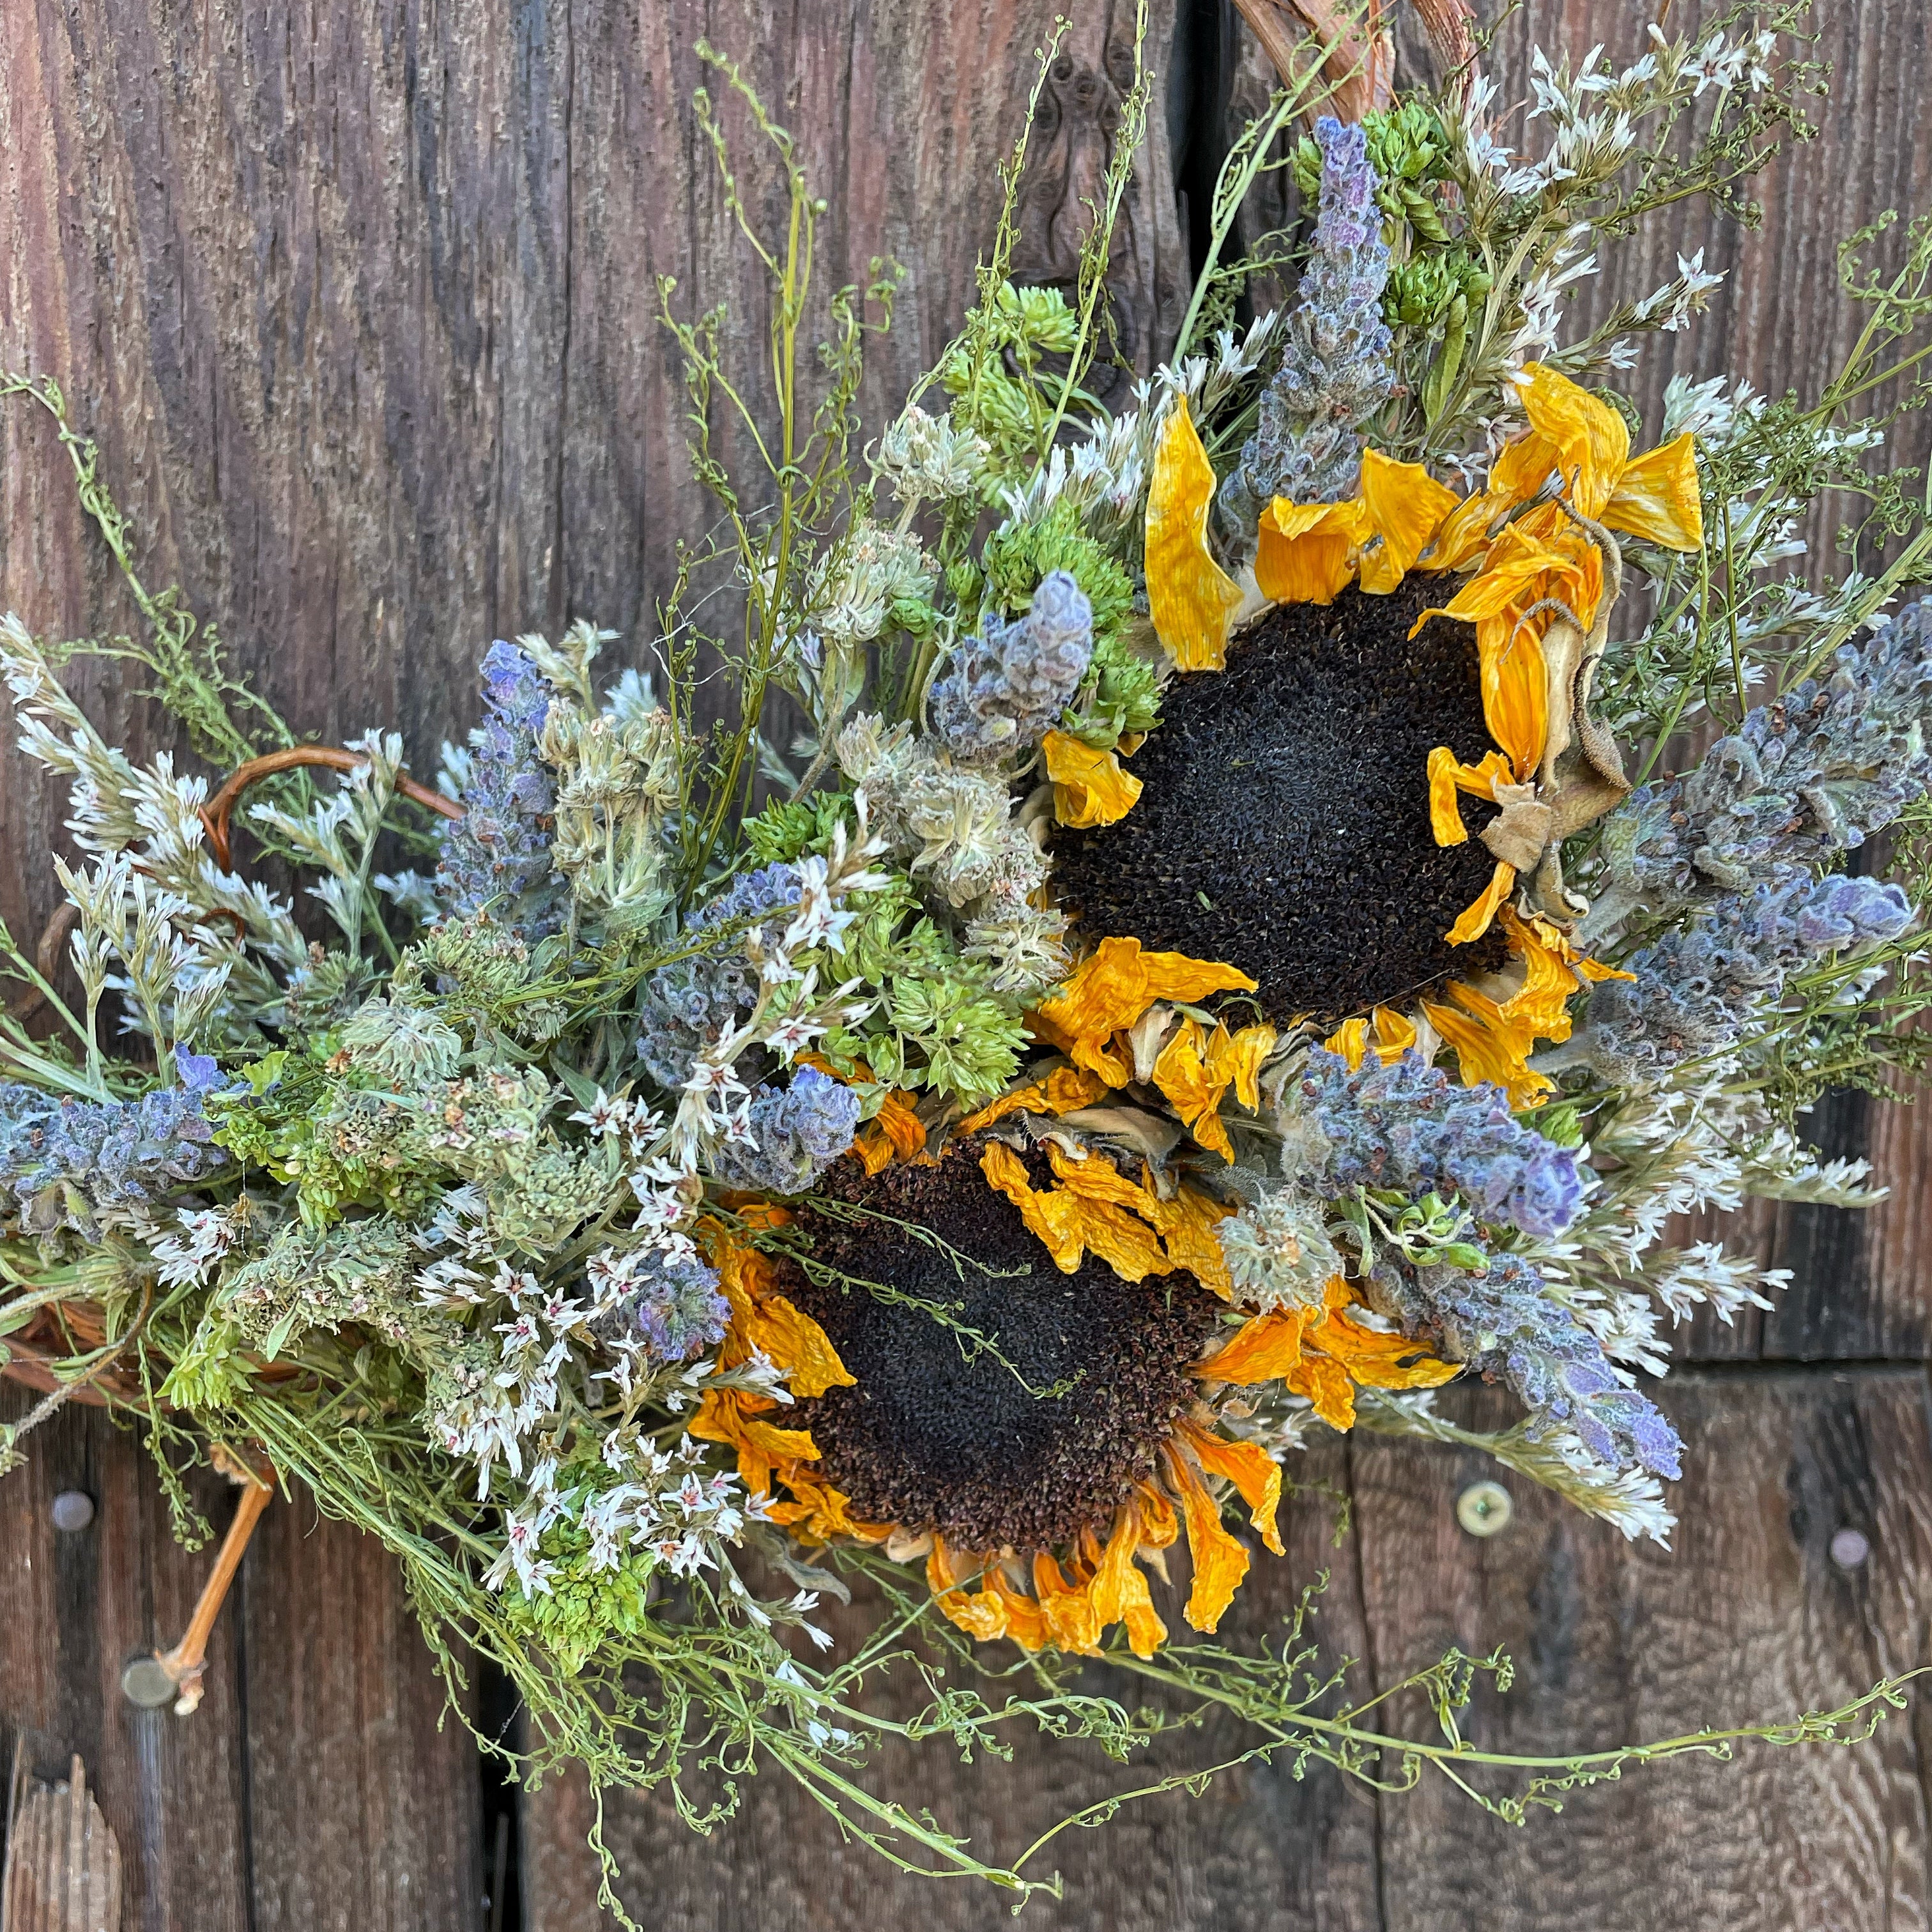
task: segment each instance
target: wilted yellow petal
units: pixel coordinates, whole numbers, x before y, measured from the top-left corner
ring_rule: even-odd
[[[1199,1142],[1232,1161],[1232,1150],[1224,1126],[1214,1112],[1225,1085],[1210,1080],[1204,1062],[1204,1029],[1192,1017],[1186,1017],[1158,1056],[1153,1072],[1154,1084],[1164,1094]]]
[[[1702,529],[1700,495],[1692,434],[1687,431],[1670,443],[1652,449],[1625,467],[1600,520],[1609,528],[1634,535],[1668,549],[1694,552],[1702,546]]]
[[[1523,1036],[1513,1029],[1496,1030],[1453,1006],[1425,1001],[1423,1010],[1445,1043],[1455,1050],[1460,1072],[1466,1086],[1489,1082],[1504,1088],[1512,1108],[1520,1109],[1541,1105],[1555,1084],[1548,1077],[1532,1071],[1528,1066]]]
[[[1328,604],[1353,577],[1356,550],[1370,530],[1366,511],[1360,502],[1297,506],[1277,497],[1260,518],[1255,568],[1257,584],[1263,595],[1276,602]]]
[[[1331,1427],[1344,1432],[1352,1427],[1354,1418],[1354,1387],[1342,1366],[1328,1357],[1310,1354],[1286,1378],[1289,1391],[1307,1398],[1318,1417]]]
[[[1618,412],[1548,365],[1532,363],[1526,368],[1520,389],[1532,434],[1505,448],[1494,467],[1490,488],[1508,489],[1522,501],[1537,494],[1552,467],[1562,471],[1566,493],[1574,508],[1586,518],[1600,519],[1629,459],[1629,433]]]
[[[1367,1050],[1367,1020],[1360,1016],[1347,1020],[1322,1042],[1325,1050],[1345,1058],[1352,1072],[1359,1069]]]
[[[1162,1451],[1171,1488],[1181,1505],[1193,1567],[1193,1582],[1185,1614],[1190,1624],[1204,1633],[1214,1630],[1250,1565],[1247,1550],[1222,1526],[1220,1508],[1186,1457],[1170,1447]]]
[[[1178,397],[1161,434],[1150,479],[1145,527],[1145,570],[1150,614],[1160,640],[1183,671],[1224,668],[1228,624],[1243,599],[1240,588],[1215,562],[1206,541],[1207,520],[1216,485],[1214,472],[1192,420],[1186,398]]]
[[[1123,770],[1114,751],[1092,747],[1066,733],[1054,730],[1047,733],[1043,744],[1047,772],[1054,787],[1054,815],[1060,824],[1075,829],[1112,824],[1126,815],[1142,790],[1142,781]]]
[[[1372,1016],[1376,1052],[1384,1066],[1401,1058],[1402,1054],[1417,1043],[1417,1030],[1412,1021],[1394,1009],[1384,1005],[1375,1007]]]
[[[958,1131],[963,1135],[974,1132],[1010,1113],[1021,1110],[1058,1115],[1094,1103],[1109,1090],[1105,1081],[1090,1070],[1070,1066],[1058,1067],[1046,1078],[1012,1090],[959,1123]]]
[[[1309,1337],[1310,1345],[1344,1366],[1351,1379],[1359,1386],[1387,1389],[1439,1386],[1460,1372],[1462,1364],[1438,1360],[1419,1342],[1397,1333],[1370,1329],[1354,1322],[1344,1313],[1334,1311]]]
[[[1457,794],[1460,790],[1494,801],[1496,782],[1510,782],[1513,773],[1508,761],[1502,752],[1490,752],[1474,767],[1462,764],[1447,746],[1437,746],[1430,752],[1426,764],[1432,828],[1438,845],[1445,847],[1467,842],[1468,832],[1461,817]]]
[[[1370,594],[1386,594],[1395,590],[1458,502],[1454,492],[1430,477],[1423,465],[1396,461],[1372,449],[1364,449],[1359,492],[1373,535],[1362,548],[1357,563],[1361,589]]]
[[[1282,1483],[1282,1470],[1266,1450],[1258,1443],[1230,1440],[1184,1418],[1178,1427],[1204,1471],[1228,1479],[1249,1507],[1251,1520],[1267,1546],[1275,1555],[1284,1554],[1276,1521]]]
[[[1253,1317],[1244,1324],[1224,1348],[1202,1364],[1197,1372],[1204,1380],[1244,1387],[1282,1378],[1289,1373],[1301,1360],[1303,1335],[1310,1318],[1306,1310],[1276,1310]]]
[[[1226,1301],[1232,1298],[1232,1286],[1224,1255],[1214,1229],[1234,1209],[1184,1184],[1170,1200],[1162,1201],[1149,1188],[1143,1188],[1143,1204],[1139,1211],[1160,1232],[1172,1264],[1191,1273],[1202,1286]]]
[[[1034,1590],[1051,1641],[1057,1648],[1072,1654],[1097,1655],[1101,1625],[1089,1588],[1070,1583],[1052,1554],[1037,1552],[1033,1558]]]
[[[816,1320],[798,1310],[782,1294],[769,1294],[746,1316],[742,1324],[746,1336],[785,1372],[788,1385],[794,1395],[809,1398],[821,1395],[831,1386],[856,1384],[856,1378],[847,1370],[834,1346]]]
[[[1444,938],[1451,944],[1467,944],[1486,933],[1499,907],[1505,902],[1515,883],[1515,868],[1505,862],[1498,861],[1493,868],[1491,880],[1483,894],[1464,912]]]
[[[1160,999],[1186,1004],[1197,1003],[1216,992],[1256,991],[1258,982],[1236,967],[1224,962],[1202,961],[1174,952],[1148,952],[1141,955],[1147,972],[1149,1000]]]
[[[1024,1165],[1012,1150],[997,1142],[983,1150],[980,1166],[989,1185],[1006,1196],[1018,1210],[1024,1225],[1047,1249],[1062,1273],[1076,1272],[1083,1256],[1083,1204],[1076,1197],[1057,1190],[1035,1191]]]

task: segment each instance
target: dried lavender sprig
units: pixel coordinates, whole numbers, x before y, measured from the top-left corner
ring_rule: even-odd
[[[1259,399],[1258,426],[1218,494],[1216,526],[1242,561],[1253,552],[1259,516],[1276,496],[1300,503],[1348,500],[1358,488],[1364,428],[1394,392],[1390,332],[1383,319],[1382,302],[1390,262],[1375,198],[1379,184],[1362,128],[1323,116],[1315,130],[1322,159],[1318,219],[1279,368]]]
[[[164,1219],[180,1191],[232,1164],[228,1152],[213,1143],[214,1127],[204,1112],[204,1100],[225,1086],[214,1059],[176,1048],[179,1084],[158,1088],[134,1100],[90,1102],[50,1095],[38,1089],[11,1083],[0,1084],[0,1220],[16,1220],[22,1232],[44,1238],[67,1230],[94,1241],[106,1228],[144,1225]]]
[[[1092,658],[1093,621],[1090,603],[1070,572],[1057,568],[1042,576],[1024,616],[1008,623],[988,614],[980,635],[966,640],[930,694],[930,715],[934,735],[956,758],[972,763],[1029,752],[1049,730],[1077,690]]]
[[[548,710],[549,689],[532,660],[517,646],[498,639],[484,655],[481,668],[485,700],[484,718],[472,736],[462,818],[443,824],[436,889],[451,910],[460,916],[487,910],[527,940],[542,938],[560,927],[567,902],[566,887],[554,872],[551,852],[556,790],[553,775],[538,755],[537,740]]]
[[[802,1192],[850,1148],[860,1122],[860,1097],[848,1086],[812,1067],[799,1069],[788,1088],[767,1087],[754,1095],[748,1109],[748,1143],[728,1143],[716,1162],[718,1178],[731,1184],[782,1196]]]
[[[1912,909],[1903,888],[1894,884],[1838,873],[1818,880],[1790,866],[1748,894],[1726,895],[1708,914],[1638,950],[1626,962],[1635,980],[1606,981],[1592,990],[1583,1022],[1566,1043],[1537,1057],[1540,1070],[1587,1065],[1604,1078],[1621,1085],[1650,1084],[1684,1062],[1733,1048],[1758,1017],[1778,1006],[1790,975],[1823,956],[1897,938],[1912,922]]]
[[[1328,1144],[1328,1183],[1345,1190],[1358,1186],[1419,1196],[1430,1191],[1454,1190],[1484,1220],[1508,1223],[1536,1236],[1556,1235],[1569,1226],[1582,1205],[1584,1186],[1574,1154],[1514,1120],[1503,1090],[1488,1082],[1464,1088],[1412,1050],[1385,1066],[1372,1055],[1353,1073],[1342,1058],[1318,1047],[1310,1051],[1302,1090],[1309,1116]]]
[[[1840,850],[1855,849],[1932,787],[1928,724],[1932,719],[1932,602],[1904,610],[1864,642],[1840,647],[1826,681],[1807,680],[1774,703],[1752,710],[1735,734],[1714,742],[1695,769],[1662,784],[1639,788],[1604,820],[1602,844],[1610,880],[1580,936],[1582,944],[1595,944],[1641,907],[1664,914],[1726,892],[1746,892],[1783,866],[1816,868]]]
[[[638,1054],[659,1085],[674,1091],[682,1086],[696,1058],[741,1024],[756,1002],[759,974],[741,944],[725,956],[695,955],[657,969],[646,982],[640,1003]],[[744,874],[687,920],[686,932],[695,934],[743,919],[760,920],[782,913],[788,920],[801,896],[802,878],[796,866],[781,862]],[[782,920],[759,928],[767,953],[776,946]]]
[[[1415,1268],[1394,1250],[1380,1256],[1366,1285],[1372,1306],[1400,1323],[1406,1334],[1432,1340],[1448,1358],[1463,1362],[1486,1378],[1502,1380],[1524,1402],[1538,1435],[1574,1436],[1599,1462],[1618,1470],[1640,1469],[1672,1480],[1679,1475],[1682,1443],[1670,1423],[1648,1399],[1624,1383],[1597,1340],[1570,1310],[1548,1294],[1540,1274],[1522,1256],[1494,1252],[1481,1273],[1442,1264]]]

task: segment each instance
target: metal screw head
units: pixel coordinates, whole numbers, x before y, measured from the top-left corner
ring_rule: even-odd
[[[1462,1530],[1480,1538],[1492,1536],[1507,1528],[1513,1514],[1513,1503],[1509,1492],[1494,1481],[1485,1480],[1472,1484],[1462,1491],[1456,1499],[1455,1514]]]
[[[124,1666],[121,1681],[123,1694],[131,1703],[144,1708],[157,1708],[173,1703],[179,1694],[179,1685],[152,1654],[135,1657]]]
[[[65,1534],[76,1534],[88,1528],[95,1516],[95,1504],[92,1497],[84,1492],[74,1489],[58,1493],[53,1498],[49,1511],[54,1528]]]
[[[1828,1553],[1835,1566],[1848,1571],[1859,1568],[1867,1561],[1871,1552],[1868,1537],[1855,1528],[1846,1527],[1840,1528],[1832,1538]]]

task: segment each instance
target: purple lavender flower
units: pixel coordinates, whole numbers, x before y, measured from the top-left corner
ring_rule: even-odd
[[[1670,1480],[1679,1476],[1682,1443],[1670,1422],[1645,1396],[1624,1384],[1594,1337],[1569,1310],[1550,1296],[1540,1274],[1522,1256],[1493,1253],[1480,1273],[1439,1264],[1418,1269],[1393,1253],[1379,1258],[1369,1285],[1370,1300],[1381,1311],[1400,1322],[1406,1334],[1434,1341],[1448,1358],[1462,1361],[1486,1379],[1501,1379],[1524,1402],[1538,1432],[1574,1434],[1598,1460],[1618,1469],[1636,1468]]]
[[[668,1364],[688,1360],[722,1340],[730,1317],[730,1306],[719,1291],[718,1272],[697,1258],[674,1259],[654,1256],[638,1269],[631,1305],[635,1328],[652,1354]]]
[[[1790,976],[1823,955],[1898,938],[1911,922],[1912,909],[1899,885],[1838,873],[1817,880],[1789,866],[1748,894],[1724,895],[1708,914],[1639,949],[1625,963],[1635,980],[1605,981],[1592,991],[1585,1019],[1568,1042],[1539,1057],[1539,1066],[1588,1066],[1603,1078],[1623,1084],[1648,1084],[1684,1061],[1735,1047],[1757,1015],[1779,1004]]]
[[[53,1096],[14,1082],[0,1084],[0,1205],[22,1232],[46,1239],[66,1230],[95,1241],[106,1227],[143,1224],[160,1216],[171,1195],[231,1165],[229,1153],[214,1144],[214,1127],[203,1112],[206,1097],[225,1088],[214,1059],[176,1049],[180,1084],[155,1089],[134,1100],[92,1102]]]
[[[1363,128],[1323,116],[1315,129],[1322,158],[1319,214],[1296,307],[1288,320],[1282,364],[1260,398],[1257,428],[1218,494],[1217,524],[1243,560],[1253,551],[1259,515],[1276,496],[1300,503],[1348,500],[1358,488],[1364,426],[1392,394],[1391,338],[1381,306],[1390,262],[1375,198],[1378,183]]]
[[[1360,1186],[1418,1196],[1432,1191],[1456,1192],[1487,1221],[1509,1222],[1533,1235],[1553,1236],[1568,1227],[1581,1207],[1584,1186],[1574,1154],[1514,1120],[1502,1089],[1489,1083],[1462,1088],[1412,1050],[1386,1066],[1372,1055],[1352,1074],[1342,1058],[1317,1047],[1311,1051],[1304,1088],[1315,1122],[1330,1146],[1328,1180],[1343,1190]]]
[[[795,1073],[788,1089],[766,1087],[752,1100],[748,1112],[752,1144],[728,1145],[718,1162],[718,1178],[731,1184],[777,1195],[796,1194],[812,1186],[820,1174],[850,1149],[860,1122],[861,1100],[850,1088],[814,1068],[802,1068]]]
[[[1054,569],[1042,578],[1027,614],[1010,623],[988,615],[981,634],[964,644],[930,693],[932,731],[956,758],[965,761],[988,760],[1030,750],[1043,737],[1076,692],[1092,658],[1093,638],[1091,604],[1070,572]]]
[[[537,736],[548,714],[548,690],[531,660],[514,646],[499,639],[486,652],[481,668],[485,703],[484,718],[470,738],[473,753],[470,782],[463,796],[464,817],[443,824],[436,890],[446,904],[460,916],[487,910],[525,938],[534,940],[558,929],[563,916],[565,886],[552,868],[551,844],[555,793],[552,775],[538,756]]]
[[[1604,821],[1604,843],[1610,885],[1591,922],[1604,928],[1640,905],[1664,914],[1724,892],[1742,892],[1785,866],[1815,869],[1893,821],[1906,804],[1932,789],[1932,603],[1920,603],[1901,613],[1864,642],[1840,647],[1828,681],[1806,680],[1774,703],[1750,711],[1736,734],[1714,743],[1694,770],[1666,783],[1636,790]]]
[[[638,1054],[655,1080],[668,1090],[680,1088],[698,1057],[744,1020],[756,1000],[759,976],[740,943],[727,954],[697,954],[656,969],[646,982],[640,1001]],[[741,876],[686,921],[686,933],[698,934],[746,919],[754,920],[766,946],[773,944],[799,899],[802,884],[796,866],[779,862]]]

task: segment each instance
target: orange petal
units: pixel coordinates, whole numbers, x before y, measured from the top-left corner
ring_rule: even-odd
[[[1012,1112],[1022,1110],[1058,1115],[1094,1103],[1108,1091],[1106,1082],[1090,1070],[1067,1066],[1057,1068],[1047,1077],[1012,1090],[959,1123],[958,1131],[963,1135],[972,1133]]]
[[[1114,1526],[1090,1586],[1096,1610],[1104,1626],[1119,1621],[1126,1624],[1130,1647],[1137,1656],[1149,1658],[1167,1636],[1166,1627],[1154,1609],[1146,1579],[1135,1559],[1142,1544],[1140,1512],[1132,1498],[1118,1510]]]
[[[1490,882],[1482,895],[1464,912],[1444,937],[1449,944],[1466,944],[1480,937],[1488,928],[1493,918],[1513,889],[1516,877],[1515,868],[1504,861],[1496,862]]]
[[[1229,1034],[1225,1026],[1217,1026],[1209,1044],[1204,1064],[1208,1078],[1223,1089],[1232,1084],[1239,1105],[1252,1111],[1259,1108],[1258,1073],[1262,1065],[1278,1038],[1273,1027],[1258,1022]]]
[[[1060,824],[1073,829],[1112,824],[1127,814],[1142,792],[1142,781],[1123,770],[1114,751],[1096,748],[1062,731],[1048,731],[1043,742],[1046,769],[1054,788],[1054,815]]]
[[[1201,961],[1177,952],[1148,952],[1142,956],[1147,974],[1150,998],[1184,1003],[1196,1003],[1216,992],[1256,991],[1258,982],[1238,968],[1224,962]]]
[[[1204,1632],[1213,1633],[1250,1566],[1249,1552],[1222,1525],[1220,1508],[1186,1457],[1170,1446],[1162,1450],[1170,1486],[1181,1506],[1192,1562],[1193,1583],[1184,1614],[1191,1627]]]
[[[1202,1380],[1246,1387],[1284,1378],[1301,1361],[1303,1334],[1309,1318],[1306,1310],[1276,1310],[1249,1318],[1222,1348],[1202,1364],[1196,1372]]]
[[[1097,1656],[1102,1625],[1089,1588],[1070,1583],[1053,1556],[1041,1552],[1033,1558],[1034,1590],[1051,1641],[1058,1649],[1073,1654]]]
[[[1264,1545],[1275,1555],[1284,1554],[1276,1520],[1282,1484],[1282,1470],[1266,1450],[1257,1443],[1228,1439],[1184,1419],[1179,1426],[1204,1469],[1228,1479],[1249,1507],[1252,1523],[1262,1535]]]
[[[1225,1300],[1232,1300],[1233,1290],[1226,1258],[1214,1232],[1216,1225],[1234,1210],[1231,1208],[1184,1184],[1171,1200],[1162,1202],[1150,1190],[1143,1189],[1144,1204],[1138,1211],[1160,1232],[1170,1262],[1192,1274],[1202,1286]]]
[[[1496,783],[1510,782],[1513,774],[1508,761],[1501,752],[1489,752],[1476,766],[1463,764],[1447,746],[1437,746],[1430,752],[1426,766],[1432,827],[1438,846],[1445,847],[1466,842],[1468,836],[1460,814],[1458,793],[1463,792],[1494,801]]]
[[[1376,538],[1362,550],[1358,563],[1360,586],[1366,593],[1385,594],[1395,590],[1458,502],[1454,492],[1431,478],[1421,464],[1396,461],[1372,449],[1364,449],[1359,493]]]
[[[1400,1334],[1367,1328],[1340,1312],[1332,1312],[1308,1339],[1324,1354],[1342,1364],[1352,1381],[1360,1386],[1388,1389],[1439,1386],[1461,1372],[1461,1364],[1436,1359],[1422,1344]]]
[[[1319,1354],[1308,1354],[1286,1379],[1290,1391],[1307,1398],[1318,1417],[1331,1427],[1346,1432],[1352,1427],[1354,1418],[1354,1388],[1345,1369],[1331,1358]]]
[[[1630,533],[1670,550],[1694,552],[1702,547],[1703,528],[1693,435],[1688,430],[1670,443],[1651,450],[1624,468],[1600,520],[1608,528]]]
[[[1507,611],[1502,616],[1481,621],[1477,626],[1480,681],[1486,723],[1490,734],[1509,758],[1516,777],[1526,779],[1540,763],[1547,736],[1548,676],[1540,638],[1534,628]]]
[[[1226,1130],[1215,1111],[1226,1084],[1212,1081],[1207,1073],[1203,1047],[1206,1032],[1198,1021],[1186,1016],[1158,1056],[1153,1072],[1153,1081],[1199,1142],[1232,1162],[1233,1152]]]
[[[1297,506],[1277,497],[1261,515],[1255,568],[1257,584],[1263,595],[1275,602],[1328,604],[1353,577],[1354,554],[1370,529],[1366,512],[1360,502]]]
[[[1145,526],[1145,572],[1150,616],[1160,641],[1182,671],[1224,668],[1228,625],[1243,600],[1240,589],[1216,562],[1206,542],[1207,519],[1216,487],[1214,473],[1192,420],[1187,398],[1178,397],[1162,432],[1150,478]]]

